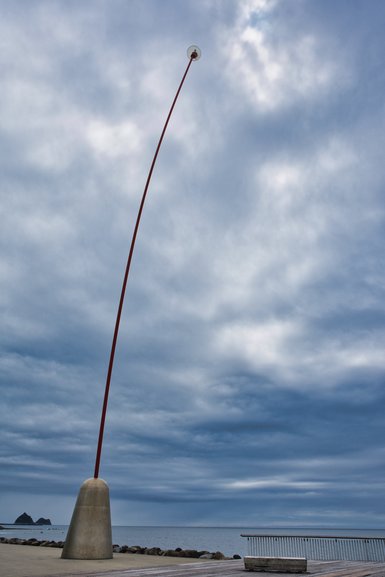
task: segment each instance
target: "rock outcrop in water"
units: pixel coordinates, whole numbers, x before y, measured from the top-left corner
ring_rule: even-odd
[[[34,522],[31,516],[24,512],[24,513],[17,518],[14,523],[15,524],[30,525],[34,525]]]
[[[41,517],[35,522],[37,523],[34,522],[31,516],[24,512],[24,513],[17,518],[14,523],[15,524],[28,525],[51,525],[51,522],[49,518],[45,518]]]
[[[45,518],[41,517],[35,523],[35,525],[50,525],[52,524],[49,518]]]

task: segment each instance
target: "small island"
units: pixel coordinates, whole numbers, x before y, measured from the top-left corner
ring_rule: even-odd
[[[32,518],[25,512],[17,518],[14,522],[14,524],[30,525],[34,525],[34,522]]]
[[[14,523],[16,525],[50,525],[52,524],[50,519],[41,517],[35,522],[33,521],[32,517],[25,512],[18,517],[17,518]]]
[[[35,523],[35,525],[50,525],[52,524],[49,518],[45,519],[47,518],[40,517]]]

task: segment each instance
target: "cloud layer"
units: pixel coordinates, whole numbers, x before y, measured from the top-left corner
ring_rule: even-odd
[[[384,221],[384,105],[382,3],[266,0],[178,2],[174,0],[57,2],[2,2],[0,119],[1,207],[1,389],[2,393],[1,502],[3,521],[12,520],[23,510],[67,524],[79,485],[92,474],[107,364],[123,272],[140,198],[162,125],[187,62],[187,45],[201,45],[202,59],[192,65],[163,144],[144,211],[125,302],[113,376],[101,471],[110,486],[114,524],[245,525],[383,527],[384,429]]]

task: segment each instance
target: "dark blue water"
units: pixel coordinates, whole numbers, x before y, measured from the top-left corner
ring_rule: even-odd
[[[247,555],[247,539],[241,538],[240,534],[273,535],[328,536],[385,537],[385,529],[368,529],[286,528],[208,527],[147,527],[113,526],[113,543],[121,545],[138,545],[144,547],[159,547],[163,549],[176,549],[174,548],[205,550],[212,552],[219,551],[230,557],[234,554]],[[39,540],[49,540],[64,541],[69,526],[58,525],[33,527],[23,526],[18,527],[3,525],[6,529],[0,532],[0,537],[17,537],[27,539],[33,537]]]

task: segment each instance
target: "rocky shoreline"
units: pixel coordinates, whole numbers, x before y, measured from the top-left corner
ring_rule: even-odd
[[[200,551],[180,548],[163,550],[157,547],[150,547],[132,546],[113,544],[113,553],[139,554],[146,555],[163,556],[206,559],[224,560],[225,559],[241,559],[240,555],[233,555],[233,557],[227,557],[221,552],[211,552],[204,550]],[[10,538],[0,537],[0,543],[18,545],[23,545],[58,548],[63,548],[64,544],[64,541],[52,541],[46,540],[40,541],[35,538],[26,539],[16,538]]]

